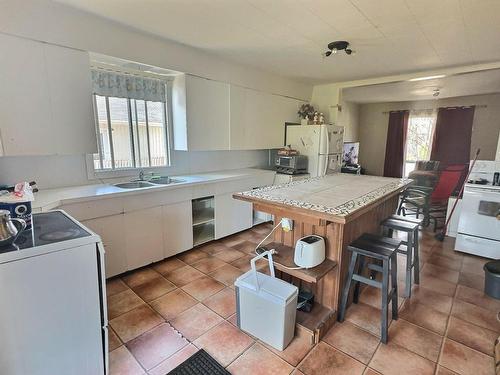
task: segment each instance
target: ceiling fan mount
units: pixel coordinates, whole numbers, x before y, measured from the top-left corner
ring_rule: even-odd
[[[351,55],[355,52],[350,48],[349,47],[349,42],[345,41],[336,41],[329,43],[327,47],[328,49],[324,54],[326,58],[332,54],[336,54],[339,51],[344,50],[347,55]]]

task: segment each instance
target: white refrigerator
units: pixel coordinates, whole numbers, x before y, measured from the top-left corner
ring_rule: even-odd
[[[330,125],[288,125],[286,132],[286,144],[297,150],[300,154],[308,156],[308,172],[311,177],[321,176],[332,173],[340,172],[342,161],[343,145],[344,129],[342,126]]]

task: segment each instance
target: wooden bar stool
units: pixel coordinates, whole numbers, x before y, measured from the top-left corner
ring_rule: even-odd
[[[340,308],[338,318],[339,323],[344,321],[346,309],[351,287],[354,283],[355,288],[353,298],[353,303],[358,303],[359,297],[360,283],[362,283],[381,289],[382,299],[381,307],[382,311],[381,328],[381,341],[387,344],[388,334],[388,304],[392,302],[392,318],[397,320],[398,316],[398,299],[397,276],[397,251],[402,241],[371,234],[364,234],[351,243],[347,248],[352,253],[348,271],[343,289]],[[368,270],[382,272],[382,282],[363,276],[365,261],[370,259],[381,262],[382,266],[372,263],[367,265]],[[358,257],[359,261],[356,268]],[[389,275],[391,279],[389,284]]]
[[[395,230],[401,231],[406,233],[407,237],[406,241],[401,241],[402,245],[406,245],[406,250],[399,248],[397,252],[406,255],[406,297],[411,297],[412,277],[412,272],[413,270],[415,284],[419,284],[419,249],[418,232],[421,221],[405,218],[407,220],[397,219],[390,217],[381,223],[384,229],[384,233],[387,237],[392,238],[393,232]]]

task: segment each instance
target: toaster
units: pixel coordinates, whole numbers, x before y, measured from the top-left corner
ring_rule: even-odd
[[[311,268],[316,266],[322,263],[325,259],[325,243],[323,238],[319,236],[315,235],[311,235],[300,238],[296,243],[294,255],[294,262],[297,266],[305,268]]]

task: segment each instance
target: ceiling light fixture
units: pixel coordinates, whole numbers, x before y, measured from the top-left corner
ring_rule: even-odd
[[[407,80],[411,82],[420,81],[428,80],[442,78],[446,76],[447,75],[441,74],[443,75],[438,75],[422,77],[421,77],[414,78]]]
[[[329,43],[327,47],[328,49],[324,54],[325,58],[331,55],[332,54],[337,54],[339,51],[344,50],[347,55],[352,55],[355,51],[350,48],[349,47],[349,42],[345,41],[336,41]]]

